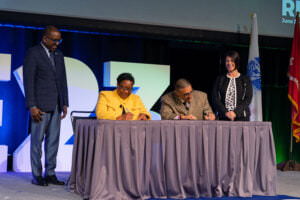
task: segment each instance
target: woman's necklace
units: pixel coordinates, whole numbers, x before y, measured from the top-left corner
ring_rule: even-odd
[[[230,72],[228,72],[227,75],[229,78],[236,78],[240,76],[240,73],[236,70]]]

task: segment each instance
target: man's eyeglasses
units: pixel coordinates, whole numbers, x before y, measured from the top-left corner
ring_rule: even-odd
[[[186,97],[191,95],[193,91],[190,92],[186,93],[183,94],[184,97]]]
[[[63,40],[64,39],[54,39],[47,37],[48,39],[55,43],[61,44]]]

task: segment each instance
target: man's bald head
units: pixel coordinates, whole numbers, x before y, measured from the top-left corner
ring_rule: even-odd
[[[46,26],[43,32],[43,36],[48,36],[52,33],[50,32],[61,32],[57,29],[59,28],[54,27],[56,26],[50,25],[48,26]]]
[[[191,86],[191,84],[188,80],[181,78],[182,79],[178,79],[175,84],[175,90],[179,90],[185,88],[189,86]]]

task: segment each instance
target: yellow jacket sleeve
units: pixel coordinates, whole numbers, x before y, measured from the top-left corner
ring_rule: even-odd
[[[110,95],[104,91],[103,91],[99,93],[99,95],[96,107],[96,113],[97,119],[115,120],[116,120],[117,116],[121,115],[120,114],[114,105],[109,101],[109,97]]]
[[[139,96],[135,95],[134,102],[135,107],[136,108],[132,109],[132,114],[133,112],[134,118],[132,119],[136,120],[137,120],[137,119],[140,113],[141,114],[146,114],[150,120],[151,118],[151,116],[149,112],[148,112],[141,99]]]

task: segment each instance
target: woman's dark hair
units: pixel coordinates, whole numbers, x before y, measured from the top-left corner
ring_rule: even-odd
[[[230,51],[226,53],[225,56],[225,60],[227,56],[232,58],[235,64],[237,70],[238,68],[239,70],[240,64],[240,57],[238,52],[234,51]]]
[[[117,82],[119,85],[122,81],[127,80],[134,82],[132,83],[134,84],[135,83],[134,78],[131,73],[124,73],[120,74],[117,78]]]

